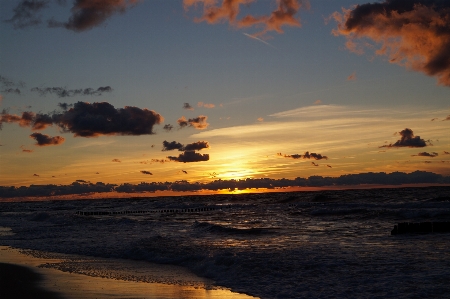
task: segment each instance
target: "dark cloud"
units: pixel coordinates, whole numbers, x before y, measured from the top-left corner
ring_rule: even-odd
[[[442,121],[449,121],[450,119],[450,115],[449,115]]]
[[[186,120],[187,119],[183,116],[179,119],[177,121],[181,129],[187,126],[193,127],[197,129],[204,129],[208,127],[209,125],[209,123],[207,123],[207,118],[209,117],[202,115],[200,115],[200,116]]]
[[[69,185],[56,185],[52,184],[46,185],[33,185],[26,187],[6,187],[0,186],[0,197],[18,197],[37,196],[41,196],[46,197],[51,196],[79,194],[100,193],[113,191],[117,185],[111,184],[106,184],[101,182],[93,183],[84,183],[79,181],[73,183]],[[34,176],[40,176],[35,174]]]
[[[1,92],[5,94],[13,93],[14,94],[21,94],[21,90],[18,88],[23,88],[25,85],[25,83],[21,82],[21,81],[17,83],[6,77],[2,76],[0,76],[0,80]]]
[[[33,119],[33,123],[32,128],[34,130],[42,130],[53,124],[53,120],[51,116],[44,114],[36,114]]]
[[[203,154],[197,153],[194,151],[185,151],[177,157],[171,156],[166,157],[170,160],[174,161],[187,163],[192,162],[208,161],[209,159],[209,154]]]
[[[332,168],[332,166],[327,164],[326,166],[329,168]]]
[[[145,170],[143,170],[139,172],[143,173],[142,174],[150,175],[154,175],[150,172]]]
[[[306,151],[303,155],[299,154],[287,155],[288,154],[277,153],[277,155],[282,157],[296,159],[311,159],[320,160],[324,159],[327,160],[328,158],[328,157],[321,154],[313,153],[308,152],[310,151]]]
[[[183,109],[190,110],[194,110],[194,108],[188,103],[184,103],[183,105]]]
[[[112,160],[112,162],[116,162],[120,163],[122,161],[116,158]]]
[[[33,176],[35,176],[39,177],[39,175],[37,174],[33,174]]]
[[[178,150],[182,150],[183,146],[182,144],[175,141],[169,142],[165,140],[164,142],[163,140],[163,147],[162,151]]]
[[[3,123],[11,123],[15,122],[22,126],[31,126],[33,130],[41,130],[52,124],[59,126],[63,132],[69,132],[74,133],[74,136],[93,137],[103,135],[139,135],[154,134],[153,130],[153,126],[162,122],[164,119],[161,115],[151,110],[128,106],[121,108],[117,108],[106,102],[97,102],[92,104],[85,102],[77,102],[68,110],[61,113],[55,112],[48,114],[35,114],[32,112],[24,112],[21,116],[8,114],[4,109],[0,115],[0,130]],[[66,105],[63,103],[59,103],[59,107]],[[71,106],[67,104],[67,107]]]
[[[114,14],[123,13],[130,7],[136,4],[139,0],[98,0],[94,1],[90,0],[75,0],[71,10],[72,14],[68,21],[62,25],[67,29],[79,32],[91,29],[101,24]]]
[[[151,110],[128,106],[121,108],[117,108],[106,102],[93,103],[81,102],[76,102],[73,107],[62,113],[56,113],[52,115],[53,123],[60,127],[65,132],[73,132],[74,136],[91,137],[103,135],[139,135],[154,134],[153,130],[153,126],[162,122],[164,119],[161,115]]]
[[[444,155],[450,155],[450,152],[446,151],[444,151]]]
[[[11,93],[17,94],[21,94],[21,91],[17,88],[5,88],[7,89],[3,89],[1,92],[6,94]]]
[[[188,174],[188,172],[184,170],[181,170],[183,173]]]
[[[54,94],[61,98],[65,97],[82,96],[99,96],[106,92],[110,92],[113,90],[109,85],[104,87],[100,87],[96,89],[91,88],[77,89],[69,89],[61,87],[49,87],[45,88],[35,87],[30,90],[33,92],[37,92],[41,96],[45,96],[48,94]],[[67,110],[68,105],[67,107],[63,110]],[[57,104],[60,105],[61,103]],[[64,107],[59,106],[62,108]],[[64,104],[67,105],[69,104]]]
[[[10,87],[15,86],[15,83],[11,80],[10,79],[0,75],[0,83],[2,87]]]
[[[65,111],[74,106],[72,105],[74,104],[62,103],[58,103],[58,105],[61,109]]]
[[[420,138],[420,136],[414,136],[413,132],[410,128],[405,128],[405,129],[399,132],[397,132],[401,135],[401,139],[392,144],[380,146],[379,148],[388,147],[386,148],[397,147],[425,147],[429,141],[425,141],[425,140]]]
[[[168,124],[164,125],[163,129],[168,132],[172,130],[174,127],[172,125]]]
[[[430,157],[434,157],[438,156],[438,153],[434,152],[430,153],[426,152],[421,152],[416,155],[411,155],[413,156],[417,156]]]
[[[312,162],[310,163],[314,166],[320,166],[314,162]]]
[[[4,21],[12,24],[14,29],[22,29],[27,27],[34,26],[38,25],[42,23],[41,17],[38,14],[41,10],[48,7],[49,0],[42,1],[36,0],[21,0],[13,10],[13,16],[9,19]]]
[[[193,143],[185,145],[183,148],[183,150],[188,151],[202,150],[203,149],[210,148],[210,146],[208,142],[206,141],[198,141]]]
[[[34,145],[40,146],[44,146],[57,145],[62,144],[65,140],[63,137],[59,136],[52,137],[44,134],[38,133],[34,133],[29,136],[34,139],[35,139],[37,143]]]
[[[183,151],[196,151],[208,148],[210,148],[209,142],[205,141],[199,141],[185,145],[175,141],[169,142],[165,140],[164,142],[163,140],[163,147],[162,151],[176,150]]]
[[[347,48],[356,53],[363,53],[365,48],[373,48],[376,54],[388,57],[390,62],[437,77],[440,85],[450,86],[450,1],[444,0],[387,0],[382,2],[363,4],[348,10],[344,9],[342,14],[335,12],[332,17],[338,22],[338,29],[332,31],[336,35],[344,35],[347,39]],[[366,43],[371,39],[373,44]]]
[[[58,21],[53,18],[47,19],[47,26],[50,28],[64,28],[78,32],[89,30],[103,23],[114,14],[123,13],[129,8],[135,5],[140,0],[73,0],[73,5],[71,9],[71,15],[68,20],[64,22]],[[13,11],[13,15],[11,19],[5,21],[11,23],[15,29],[22,29],[27,27],[40,25],[42,22],[41,17],[39,14],[42,9],[47,8],[50,1],[46,0],[21,0]],[[57,4],[63,5],[67,2],[63,0],[55,0]]]

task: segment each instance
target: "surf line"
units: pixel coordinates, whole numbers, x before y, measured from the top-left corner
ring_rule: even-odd
[[[205,212],[221,210],[228,209],[232,208],[232,205],[223,205],[219,207],[216,206],[212,207],[184,208],[180,209],[163,209],[141,210],[135,210],[113,211],[78,211],[74,214],[81,216],[92,216],[115,215],[128,215],[132,214],[135,215],[146,214],[177,213],[192,213]]]

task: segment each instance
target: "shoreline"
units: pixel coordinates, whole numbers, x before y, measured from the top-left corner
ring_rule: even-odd
[[[39,266],[45,264],[62,262],[63,260],[40,258],[33,257],[26,254],[20,253],[20,249],[13,248],[6,246],[0,246],[0,274],[0,291],[0,297],[6,299],[11,298],[18,299],[25,298],[72,299],[82,298],[89,299],[99,298],[168,299],[219,299],[223,298],[234,299],[245,299],[256,298],[243,294],[235,293],[225,289],[214,289],[210,290],[203,287],[161,283],[129,281],[110,278],[94,277],[76,273],[65,272],[52,268]]]

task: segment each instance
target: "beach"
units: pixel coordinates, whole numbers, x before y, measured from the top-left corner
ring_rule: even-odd
[[[225,298],[234,299],[255,298],[223,289],[209,290],[196,286],[128,281],[99,277],[93,277],[80,274],[65,272],[51,268],[41,266],[41,265],[62,262],[62,260],[38,258],[22,253],[17,249],[5,246],[0,246],[0,297],[4,299],[15,298],[13,299],[30,298],[37,299],[41,298],[52,299],[69,299],[84,298],[88,299],[101,298],[124,298],[171,299],[175,298],[192,299],[200,299],[204,298],[214,299]],[[193,277],[180,277],[180,279],[192,279],[195,275],[189,274]],[[201,278],[197,277],[199,283],[206,281]],[[187,271],[181,270],[181,276],[185,275]],[[164,271],[164,266],[160,266],[160,270]],[[158,268],[153,270],[158,272]]]

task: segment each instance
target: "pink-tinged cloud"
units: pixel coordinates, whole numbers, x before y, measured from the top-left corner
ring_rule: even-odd
[[[26,149],[24,146],[25,145],[20,146],[21,150],[22,148],[22,152],[28,153],[32,153],[33,151],[34,150]]]
[[[210,103],[198,102],[197,105],[198,107],[202,107],[211,109],[215,107],[215,104]]]
[[[65,139],[64,138],[60,136],[56,136],[52,137],[51,136],[39,133],[34,133],[30,135],[30,138],[32,138],[36,140],[36,146],[42,146],[59,145],[63,143],[64,143]]]
[[[405,128],[405,129],[399,132],[397,132],[401,135],[401,139],[397,141],[393,144],[385,145],[378,147],[380,148],[387,147],[385,148],[400,147],[411,147],[409,148],[418,147],[423,147],[427,146],[427,141],[424,141],[426,140],[420,138],[420,136],[414,136],[414,134],[412,130],[408,128]]]
[[[0,115],[0,130],[3,123],[18,123],[22,127],[30,127],[34,130],[40,130],[44,129],[49,126],[51,126],[53,122],[51,116],[44,114],[36,114],[32,112],[23,112],[21,116],[13,114],[9,114],[4,110]]]
[[[5,123],[18,123],[20,126],[25,127],[30,126],[34,117],[34,113],[32,112],[24,112],[23,111],[22,116],[14,115],[16,114],[10,114],[5,110],[4,109],[0,115],[0,129],[2,128],[2,124]]]
[[[436,77],[440,85],[450,86],[450,1],[434,0],[387,0],[380,3],[357,5],[351,9],[343,9],[343,13],[335,12],[332,16],[338,24],[338,28],[332,31],[335,36],[342,35],[347,38],[347,49],[360,54],[367,48],[375,48],[375,54],[388,57],[390,62]],[[366,43],[373,40],[374,44]]]
[[[239,18],[240,9],[241,5],[249,6],[256,0],[223,0],[219,6],[215,0],[184,0],[183,3],[186,11],[192,6],[196,7],[199,5],[203,5],[203,15],[195,20],[197,22],[205,22],[212,24],[227,22],[238,28],[252,27],[256,26],[257,28],[262,27],[262,30],[253,36],[261,36],[268,32],[273,31],[279,33],[283,33],[282,26],[289,26],[300,27],[301,25],[299,18],[296,15],[301,8],[309,9],[309,2],[306,0],[276,0],[276,9],[269,14],[259,16],[255,16],[250,14]]]
[[[177,121],[181,129],[187,126],[190,126],[200,130],[205,129],[209,126],[209,123],[207,123],[207,118],[209,117],[202,115],[199,116],[195,118],[186,119],[183,115],[180,119],[177,120]]]
[[[353,81],[356,80],[356,72],[353,72],[352,74],[347,77],[348,82],[349,81]]]

